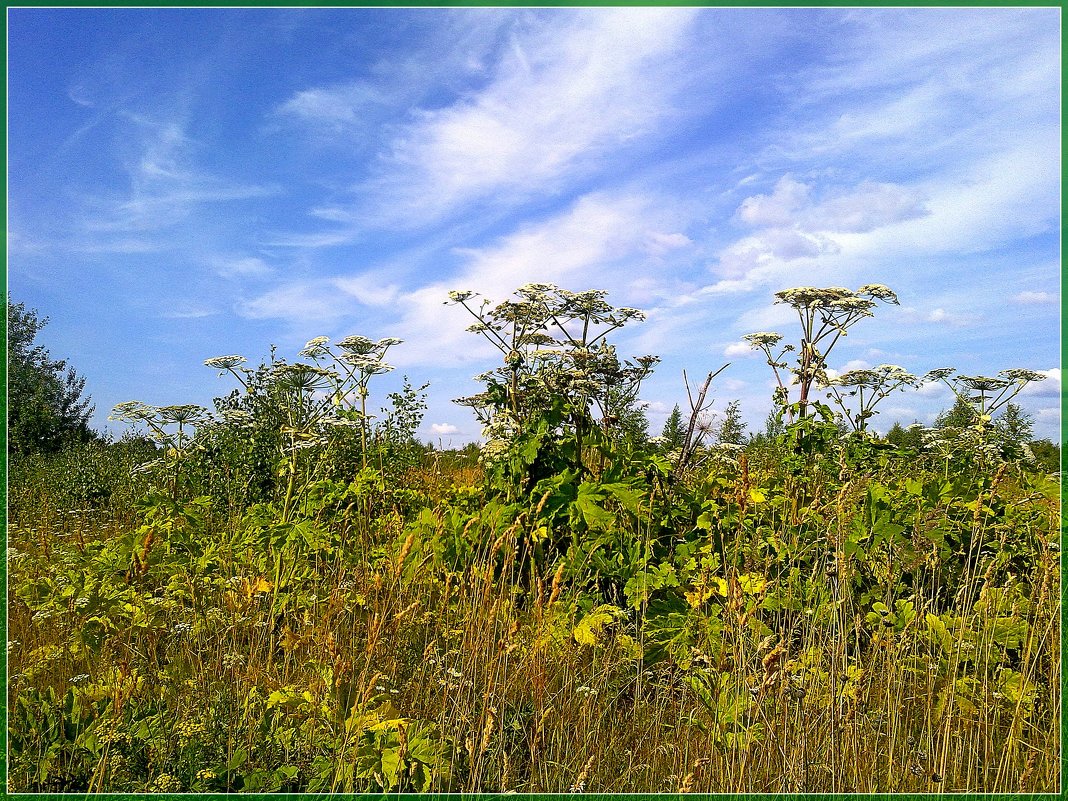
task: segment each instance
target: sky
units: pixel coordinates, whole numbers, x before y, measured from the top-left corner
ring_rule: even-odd
[[[471,411],[451,400],[480,390],[473,377],[500,364],[500,354],[466,328],[473,322],[460,307],[443,305],[450,290],[473,290],[496,302],[530,281],[608,291],[608,302],[647,313],[613,337],[621,356],[657,355],[663,360],[641,389],[654,435],[676,402],[686,409],[685,370],[692,384],[729,362],[711,388],[716,413],[738,399],[751,432],[762,430],[771,405],[772,371],[740,338],[753,331],[777,331],[797,342],[799,322],[773,295],[787,287],[886,284],[901,298],[856,325],[829,356],[836,371],[892,362],[916,374],[947,366],[973,376],[1021,366],[1048,374],[1018,397],[1040,437],[1058,438],[1060,414],[1060,8],[712,9],[170,9],[10,8],[8,12],[8,282],[10,296],[51,320],[37,340],[83,375],[96,407],[94,428],[122,432],[105,418],[117,402],[210,404],[234,386],[202,361],[237,353],[257,364],[276,352],[291,361],[313,336],[399,337],[388,358],[397,370],[371,382],[371,407],[381,406],[404,378],[431,384],[420,439],[453,447],[481,436]],[[931,421],[953,402],[948,388],[934,384],[886,398],[872,427]]]

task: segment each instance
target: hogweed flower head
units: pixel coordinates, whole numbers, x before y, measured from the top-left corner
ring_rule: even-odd
[[[196,423],[194,422],[205,420],[207,416],[207,410],[197,405],[191,404],[185,404],[183,405],[174,405],[159,407],[158,413],[163,422],[176,423]]]
[[[385,373],[394,370],[393,366],[389,365],[382,361],[380,357],[375,356],[368,353],[354,352],[342,354],[341,360],[354,366],[366,375],[373,375]]]
[[[755,332],[743,336],[742,339],[754,347],[774,347],[777,343],[783,339],[783,335],[775,332]]]
[[[857,295],[866,295],[887,302],[900,305],[897,295],[890,289],[886,285],[874,283],[861,286],[857,291]]]
[[[958,375],[956,380],[965,386],[977,392],[981,393],[998,391],[1009,386],[1012,382],[1005,378],[985,376],[970,376]]]
[[[247,359],[239,355],[228,355],[210,358],[204,361],[204,365],[215,369],[226,370],[230,370],[242,364],[246,363]]]
[[[291,364],[280,363],[276,365],[273,371],[278,378],[280,384],[289,388],[301,391],[311,391],[328,388],[336,377],[334,373],[318,366],[299,363]]]
[[[111,414],[107,419],[117,421],[144,421],[154,419],[157,412],[157,408],[139,401],[129,401],[120,403],[114,406]]]
[[[373,351],[376,347],[376,343],[372,340],[366,337],[358,335],[350,335],[338,341],[337,345],[349,353],[355,353],[364,354]]]
[[[1015,368],[1006,370],[999,371],[999,376],[1011,382],[1023,381],[1024,383],[1045,380],[1047,375],[1036,371],[1020,368]]]
[[[329,341],[329,338],[325,336],[319,336],[308,341],[298,355],[311,358],[316,358],[328,355],[329,351],[326,345]]]

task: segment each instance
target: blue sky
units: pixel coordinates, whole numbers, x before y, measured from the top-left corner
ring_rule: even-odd
[[[970,375],[1023,366],[1050,375],[1019,397],[1043,437],[1059,432],[1060,218],[1060,9],[41,9],[9,8],[9,293],[51,319],[40,340],[87,378],[100,430],[117,402],[202,403],[232,388],[202,361],[231,352],[266,360],[271,344],[290,360],[312,336],[400,336],[389,357],[398,369],[371,386],[379,405],[404,376],[432,383],[421,438],[455,445],[480,436],[473,416],[450,399],[478,391],[471,377],[498,364],[499,355],[471,333],[463,309],[442,305],[450,289],[473,289],[497,301],[528,281],[609,290],[609,301],[648,313],[616,339],[621,355],[657,354],[664,360],[642,391],[655,434],[674,403],[685,403],[682,369],[693,378],[731,362],[713,386],[718,410],[738,398],[752,429],[760,429],[771,404],[772,377],[760,358],[739,345],[743,334],[764,329],[798,335],[790,309],[773,305],[773,292],[791,286],[887,284],[902,298],[852,330],[830,357],[835,369],[894,362],[917,374],[948,365]],[[929,421],[952,402],[947,390],[933,386],[887,398],[874,427]]]

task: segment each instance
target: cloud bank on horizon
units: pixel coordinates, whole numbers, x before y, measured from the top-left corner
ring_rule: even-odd
[[[1050,376],[1019,397],[1043,437],[1060,436],[1060,8],[856,9],[9,9],[9,292],[52,319],[41,340],[87,377],[100,428],[113,404],[136,397],[151,403],[209,402],[230,389],[200,363],[223,352],[264,359],[272,343],[289,358],[313,336],[398,336],[406,341],[389,354],[399,370],[381,382],[379,400],[406,374],[432,385],[422,438],[456,444],[479,438],[476,420],[449,400],[475,390],[471,377],[496,363],[459,308],[442,305],[450,289],[472,289],[498,301],[528,281],[608,290],[610,302],[644,309],[649,318],[619,335],[621,354],[654,353],[664,360],[643,390],[653,430],[686,394],[681,380],[733,362],[717,381],[718,408],[738,398],[752,430],[759,430],[771,405],[771,376],[740,338],[754,329],[797,333],[790,310],[772,304],[772,293],[788,286],[887,284],[902,300],[858,325],[835,351],[836,369],[895,362],[916,373],[951,365],[970,375],[1026,366]],[[895,396],[875,425],[931,421],[952,399],[935,386]]]

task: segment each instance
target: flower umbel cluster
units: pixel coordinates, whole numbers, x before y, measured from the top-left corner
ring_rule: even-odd
[[[878,302],[898,304],[898,298],[894,292],[883,284],[867,284],[854,291],[843,287],[795,287],[775,293],[776,303],[784,303],[796,310],[803,332],[798,347],[788,344],[775,351],[783,336],[775,332],[759,332],[742,337],[754,348],[762,351],[775,375],[777,383],[775,401],[786,409],[788,419],[792,422],[795,409],[800,417],[805,418],[810,403],[811,389],[826,370],[828,356],[841,337],[847,335],[848,329],[865,317],[871,317]],[[797,350],[796,367],[791,368],[784,356]],[[790,389],[795,383],[798,388],[798,400],[791,405]],[[792,380],[785,380],[785,372],[789,369]]]

